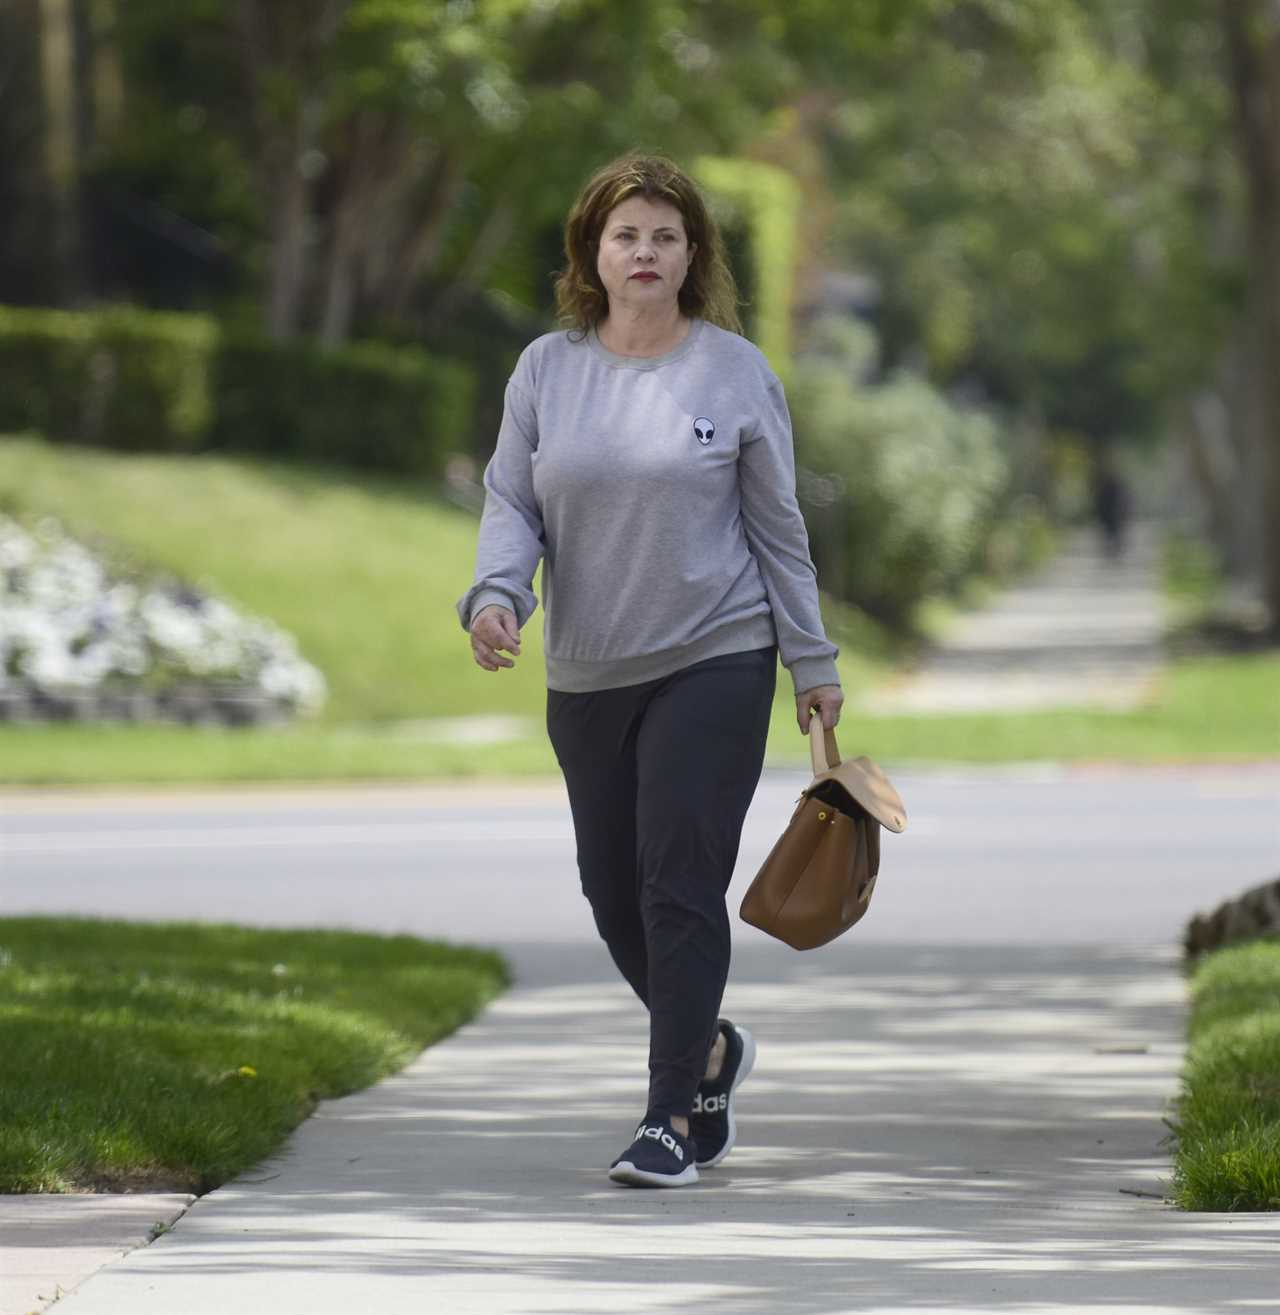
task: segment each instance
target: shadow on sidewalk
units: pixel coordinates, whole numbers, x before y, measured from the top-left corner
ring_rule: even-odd
[[[906,947],[859,944],[852,938],[815,957],[759,945],[739,954],[725,1010],[757,1032],[761,1057],[739,1100],[740,1144],[730,1159],[689,1190],[633,1192],[609,1185],[603,1173],[643,1111],[646,1031],[640,1007],[580,945],[523,945],[514,952],[519,986],[473,1024],[379,1087],[322,1107],[279,1160],[198,1202],[172,1235],[101,1275],[67,1305],[72,1315],[128,1309],[134,1315],[246,1308],[269,1292],[272,1312],[377,1310],[584,1314],[688,1308],[741,1315],[896,1310],[1207,1311],[1274,1300],[1280,1217],[1177,1215],[1158,1200],[1168,1165],[1162,1120],[1175,1089],[1181,1052],[1182,984],[1172,951],[1021,947]]]

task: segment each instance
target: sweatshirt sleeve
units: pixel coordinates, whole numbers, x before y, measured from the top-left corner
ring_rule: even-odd
[[[474,584],[456,604],[463,630],[469,630],[473,613],[489,603],[500,603],[513,610],[522,628],[536,608],[537,600],[532,588],[533,577],[546,544],[542,515],[533,490],[532,458],[538,444],[536,413],[530,395],[513,379],[506,388],[504,411],[495,450],[483,476],[485,499],[479,531]]]
[[[796,498],[793,439],[790,418],[781,384],[775,380],[769,385],[756,434],[743,439],[738,460],[743,522],[748,544],[759,565],[777,631],[780,657],[790,674],[797,694],[820,685],[840,683],[835,663],[838,648],[827,640],[819,608],[815,568],[810,557],[807,532]]]

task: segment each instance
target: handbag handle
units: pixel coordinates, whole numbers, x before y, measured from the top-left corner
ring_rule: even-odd
[[[898,834],[907,828],[906,808],[896,790],[877,764],[866,756],[842,762],[833,730],[823,730],[820,716],[813,714],[809,723],[809,737],[814,777],[835,778],[849,796],[882,826]]]
[[[811,713],[809,725],[809,736],[812,766],[814,777],[838,765],[841,761],[834,730],[823,729],[821,716],[817,713]]]

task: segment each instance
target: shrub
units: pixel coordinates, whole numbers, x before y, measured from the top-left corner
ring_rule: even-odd
[[[214,417],[209,363],[219,344],[219,334],[213,322],[201,317],[115,308],[89,315],[88,376],[78,437],[80,442],[123,450],[148,450],[158,445],[166,451],[185,452],[200,449]]]
[[[90,372],[90,320],[85,314],[57,311],[10,309],[0,309],[0,431],[34,430],[63,438],[80,433],[86,427],[84,409]]]
[[[365,343],[325,350],[308,343],[281,344],[241,333],[227,333],[208,317],[120,308],[79,312],[0,307],[0,431],[36,430],[51,438],[125,450],[188,452],[222,449],[320,461],[393,473],[439,476],[449,453],[465,445],[472,402],[472,376],[461,366],[412,350]]]
[[[466,443],[472,393],[470,376],[459,366],[409,351],[369,343],[328,350],[242,339],[224,343],[217,360],[217,412],[208,443],[211,448],[261,453],[293,459],[309,459],[385,472],[441,477],[447,455]]]
[[[809,351],[797,358],[791,395],[795,409],[799,497],[818,510],[815,552],[838,557],[838,568],[823,581],[850,601],[891,624],[902,625],[922,598],[953,588],[981,561],[1007,491],[1009,472],[996,423],[987,414],[959,409],[923,379],[904,372],[874,387],[863,382],[875,359],[875,338],[865,324],[827,320],[816,326]],[[998,551],[1005,559],[1014,551],[1005,543]]]

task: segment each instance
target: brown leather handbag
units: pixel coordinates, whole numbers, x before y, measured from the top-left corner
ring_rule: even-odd
[[[801,950],[825,945],[857,922],[866,913],[880,866],[880,826],[901,834],[908,823],[902,800],[879,766],[866,756],[841,762],[833,730],[822,731],[820,716],[812,716],[809,735],[814,777],[802,794],[789,823],[746,892],[739,912],[744,921]]]

